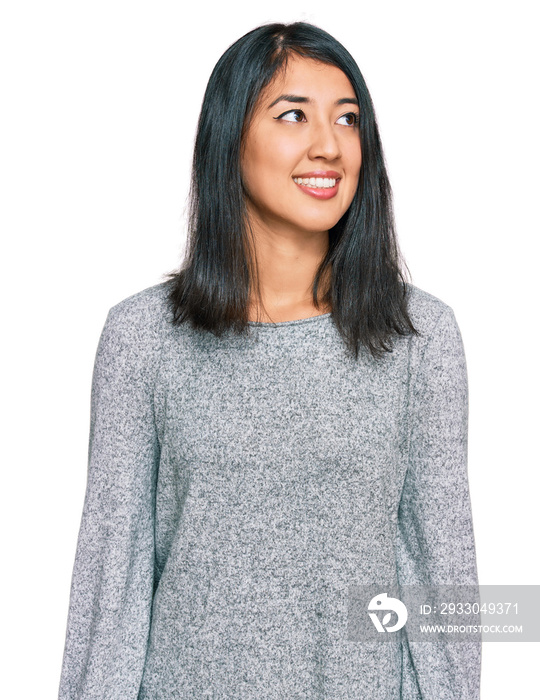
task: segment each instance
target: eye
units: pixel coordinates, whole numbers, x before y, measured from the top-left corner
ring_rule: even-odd
[[[354,126],[358,124],[359,120],[359,114],[354,112],[349,112],[338,119],[337,122],[340,123],[340,120],[347,120],[345,124],[343,125],[350,126]]]
[[[274,118],[280,120],[292,122],[300,122],[305,120],[305,115],[303,111],[299,109],[293,109],[295,110],[290,110]],[[301,118],[296,118],[298,116]]]

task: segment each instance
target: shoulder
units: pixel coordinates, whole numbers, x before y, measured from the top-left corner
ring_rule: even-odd
[[[121,366],[134,372],[147,371],[152,372],[157,365],[169,324],[168,285],[164,282],[147,288],[125,298],[110,308],[101,333],[97,353],[97,357],[100,365]]]
[[[166,281],[144,289],[123,299],[111,307],[109,311],[109,317],[119,329],[125,328],[127,329],[135,327],[141,331],[145,329],[156,328],[164,326],[168,319],[168,285]]]
[[[439,330],[443,332],[447,329],[453,328],[457,329],[457,324],[454,312],[451,306],[432,294],[409,283],[406,283],[409,315],[413,324],[420,334],[420,338],[428,339]]]
[[[408,307],[410,318],[420,335],[413,338],[409,347],[411,353],[410,364],[411,370],[419,370],[432,378],[441,373],[447,377],[456,376],[463,384],[466,371],[465,351],[460,330],[452,307],[437,297],[408,283]]]

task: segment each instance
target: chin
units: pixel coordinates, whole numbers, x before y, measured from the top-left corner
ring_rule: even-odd
[[[326,232],[335,226],[341,218],[342,215],[338,217],[324,217],[318,216],[306,217],[301,222],[297,222],[299,227],[311,232]]]
[[[345,214],[347,210],[342,207],[336,207],[331,209],[318,206],[315,208],[309,208],[302,217],[300,210],[297,212],[296,219],[300,225],[307,229],[314,230],[328,230],[336,225]]]

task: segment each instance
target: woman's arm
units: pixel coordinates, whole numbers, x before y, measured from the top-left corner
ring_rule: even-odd
[[[136,302],[124,300],[109,311],[99,342],[93,371],[87,485],[73,571],[65,645],[58,700],[81,700],[99,699],[137,700],[144,665],[151,615],[154,569],[154,499],[159,447],[154,420],[152,390],[160,344],[158,332]]]
[[[425,344],[411,395],[409,461],[402,492],[398,517],[397,563],[400,586],[478,585],[478,578],[467,470],[468,410],[468,386],[466,362],[461,335],[452,308],[445,306]],[[481,641],[457,642],[447,634],[442,641],[431,643],[408,641],[405,628],[403,655],[403,675],[402,700],[477,700],[480,696]]]

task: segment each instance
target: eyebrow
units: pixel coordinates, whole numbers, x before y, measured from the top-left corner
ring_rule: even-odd
[[[306,103],[310,104],[314,102],[309,98],[301,96],[289,94],[283,94],[276,99],[269,105],[268,109],[269,109],[276,105],[278,102],[283,101],[293,103]],[[342,98],[336,101],[334,105],[349,104],[353,104],[359,107],[359,103],[357,99],[348,97],[349,98]]]

